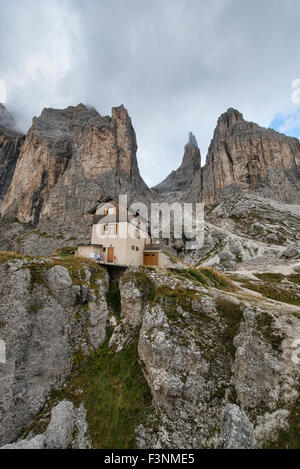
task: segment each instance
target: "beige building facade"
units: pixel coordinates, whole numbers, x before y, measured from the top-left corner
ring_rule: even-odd
[[[163,267],[163,262],[159,244],[153,244],[149,232],[144,228],[148,226],[144,222],[142,228],[138,222],[138,214],[130,214],[132,221],[129,223],[127,213],[124,217],[124,210],[121,217],[121,209],[114,200],[110,199],[100,205],[93,211],[94,217],[94,222],[92,228],[91,244],[87,246],[79,245],[76,256],[92,258],[104,264],[110,264],[122,266],[132,266],[136,267],[144,265]]]

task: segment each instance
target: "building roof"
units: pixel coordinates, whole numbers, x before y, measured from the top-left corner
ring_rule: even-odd
[[[104,204],[110,202],[111,202],[115,205],[119,205],[118,204],[114,198],[110,196],[107,196],[97,201],[96,205],[89,210],[88,209],[88,213],[93,214],[96,212],[100,204]]]
[[[88,211],[88,213],[93,214],[95,214],[100,204],[106,204],[110,202],[116,206],[120,206],[119,202],[118,202],[113,198],[110,196],[108,196],[98,201],[97,202],[97,203],[93,208]],[[141,220],[142,220],[147,224],[150,222],[146,219],[141,215],[140,215],[138,211],[135,212],[123,206],[121,207],[126,208],[127,212],[134,216],[139,216]]]

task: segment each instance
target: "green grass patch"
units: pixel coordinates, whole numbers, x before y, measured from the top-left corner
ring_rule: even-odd
[[[300,274],[294,274],[286,276],[279,273],[256,273],[255,275],[259,281],[257,281],[236,276],[231,276],[231,279],[241,284],[245,288],[259,293],[263,296],[270,299],[281,302],[297,306],[300,306],[300,293],[296,286],[300,281]]]
[[[220,333],[219,338],[222,343],[234,359],[236,350],[233,342],[236,335],[238,334],[240,323],[243,317],[242,309],[240,304],[233,303],[233,302],[226,298],[221,298],[221,297],[217,299],[216,305],[219,316],[223,319],[225,324],[225,328]]]
[[[11,260],[15,260],[23,258],[24,257],[20,254],[15,252],[10,252],[2,251],[4,252],[0,252],[0,265],[5,263]]]
[[[73,246],[68,246],[70,247],[66,247],[58,248],[54,251],[53,256],[61,257],[64,258],[72,256],[75,254],[76,248]]]
[[[34,315],[36,314],[42,309],[43,305],[38,301],[34,301],[29,305],[28,310],[27,308],[29,314]]]
[[[136,448],[136,439],[135,430],[138,425],[144,422],[147,414],[151,409],[152,398],[150,389],[143,375],[139,361],[136,341],[118,353],[111,351],[106,344],[101,347],[99,351],[88,359],[78,358],[79,367],[78,371],[73,373],[72,377],[67,386],[58,392],[54,393],[55,400],[69,399],[78,407],[83,400],[87,413],[87,419],[89,430],[89,436],[94,449],[131,449]],[[77,392],[82,388],[83,394]]]
[[[288,429],[280,429],[278,432],[277,437],[275,441],[268,441],[263,444],[263,449],[298,449],[299,451],[300,445],[300,381],[297,387],[298,394],[297,398],[293,404],[286,407],[289,412],[288,423]]]
[[[287,276],[288,281],[295,283],[299,285],[300,285],[300,274],[292,274]]]
[[[300,297],[297,293],[287,289],[283,288],[282,289],[278,286],[266,283],[262,284],[247,281],[243,281],[242,284],[245,288],[255,291],[261,294],[265,297],[273,300],[293,305],[300,306]]]
[[[29,269],[31,278],[30,280],[30,284],[29,291],[32,292],[35,286],[39,285],[46,288],[46,289],[50,289],[49,288],[45,280],[43,275],[45,272],[43,268],[43,265],[37,264],[28,264],[23,267],[23,269]]]
[[[285,278],[284,275],[283,275],[279,273],[256,273],[255,276],[261,280],[265,282],[275,282],[279,283]]]
[[[103,278],[104,273],[106,272],[104,268],[92,260],[73,256],[66,256],[59,259],[52,258],[52,262],[48,264],[44,264],[46,268],[50,268],[56,265],[64,267],[67,269],[74,284],[80,285],[86,283],[85,276],[85,269],[88,268],[91,274],[91,278],[90,283],[93,288],[97,289],[96,281]]]
[[[61,258],[45,258],[45,261],[41,263],[36,263],[34,258],[23,257],[21,256],[18,258],[23,258],[29,260],[30,262],[22,266],[21,269],[30,271],[31,277],[30,291],[32,291],[36,283],[47,288],[48,286],[44,276],[48,270],[56,266],[60,266],[66,268],[72,280],[73,284],[80,285],[88,285],[86,278],[86,267],[91,274],[90,283],[91,288],[95,289],[96,297],[98,294],[98,288],[97,281],[102,280],[105,273],[106,273],[105,269],[93,261],[88,259],[72,256],[68,256]],[[40,257],[35,260],[44,260]]]
[[[170,273],[174,273],[180,278],[184,278],[193,282],[200,285],[208,287],[214,287],[226,291],[235,291],[235,288],[232,282],[227,277],[216,270],[210,267],[200,267],[202,268],[195,269],[191,268],[187,269],[169,269]]]
[[[224,275],[211,267],[201,267],[198,269],[213,285],[213,286],[219,289],[227,291],[235,291],[235,288],[231,281]]]
[[[28,231],[22,235],[18,239],[17,241],[20,242],[30,237],[35,235],[41,238],[50,239],[54,239],[57,237],[49,235],[48,233],[42,232],[38,230],[31,230],[33,231]]]
[[[263,336],[266,341],[271,345],[274,350],[281,352],[282,348],[281,346],[284,338],[283,334],[275,328],[275,320],[270,314],[266,313],[261,313],[256,319],[257,324],[259,331]]]
[[[201,313],[197,312],[193,310],[193,301],[201,301],[201,295],[197,291],[190,289],[186,289],[180,288],[173,290],[165,284],[156,288],[155,295],[152,301],[153,305],[157,303],[161,304],[169,320],[177,322],[181,319],[181,313],[177,311],[179,306],[185,311],[192,314],[196,314],[200,319]]]
[[[109,287],[106,298],[108,306],[112,311],[117,318],[121,318],[121,302],[120,291],[118,287],[117,282],[113,280],[110,277]]]

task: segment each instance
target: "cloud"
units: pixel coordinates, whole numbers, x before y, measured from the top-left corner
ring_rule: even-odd
[[[23,128],[29,128],[33,115],[38,115],[45,106],[63,107],[81,102],[93,105],[102,114],[110,114],[111,107],[123,103],[129,111],[136,129],[139,148],[138,157],[142,175],[149,185],[156,184],[180,163],[189,130],[195,134],[201,149],[203,162],[218,116],[229,107],[237,107],[247,119],[268,127],[278,113],[290,115],[296,106],[291,102],[291,84],[299,75],[300,3],[296,0],[253,0],[247,3],[236,0],[137,0],[66,0],[62,1],[0,0],[2,27],[0,33],[0,78],[7,80],[8,106],[16,112]]]
[[[0,5],[3,16],[2,20],[5,27],[0,31],[1,47],[0,51],[1,65],[1,78],[5,80],[7,105],[17,114],[20,127],[26,131],[31,124],[32,117],[40,113],[43,107],[64,107],[77,101],[80,90],[77,83],[74,91],[72,80],[72,74],[76,71],[77,61],[82,61],[79,38],[80,25],[78,13],[70,14],[69,3],[62,7],[61,2],[55,0],[35,2],[28,0],[14,1],[10,3],[0,1]],[[74,47],[76,43],[76,55]]]
[[[271,127],[278,131],[287,135],[293,136],[299,138],[300,138],[300,106],[299,109],[294,112],[290,114],[280,114],[276,115],[272,122],[270,123],[270,127]]]

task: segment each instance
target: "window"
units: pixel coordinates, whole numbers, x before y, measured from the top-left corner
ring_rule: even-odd
[[[113,215],[115,213],[115,209],[113,208],[109,208],[108,211],[108,215]]]
[[[131,246],[132,250],[135,250],[135,246],[131,245],[133,246]]]
[[[108,214],[108,210],[106,208],[104,211],[104,215],[107,216]]]
[[[136,251],[139,251],[139,247],[136,247]]]
[[[109,225],[109,234],[115,234],[115,225]]]
[[[103,252],[106,252],[106,247],[103,247]]]
[[[105,225],[104,228],[104,234],[108,234],[109,227],[107,226],[109,225]]]
[[[135,233],[135,237],[138,239],[140,239],[140,235],[139,230],[136,230]]]

